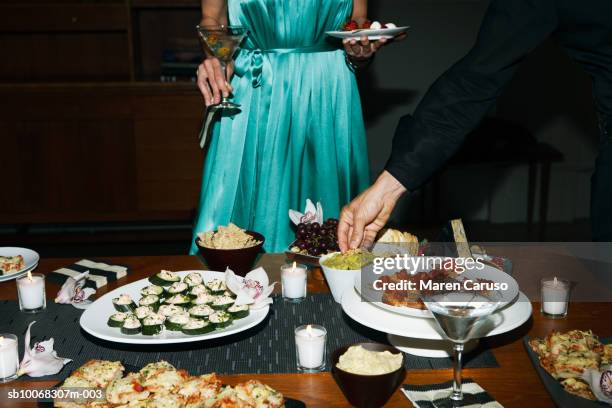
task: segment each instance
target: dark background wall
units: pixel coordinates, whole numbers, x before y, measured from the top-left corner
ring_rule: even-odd
[[[472,47],[488,2],[480,0],[379,0],[370,2],[371,17],[412,26],[408,39],[385,48],[378,56],[372,70],[361,79],[362,97],[366,119],[373,178],[382,169],[389,152],[391,138],[397,121],[403,114],[412,112],[432,82]],[[597,128],[589,78],[562,51],[553,41],[548,41],[527,57],[511,84],[504,92],[494,113],[499,116],[517,121],[528,127],[540,141],[545,141],[561,150],[566,158],[563,163],[553,165],[549,205],[549,220],[555,222],[567,222],[588,218],[589,186],[596,150]],[[467,219],[504,223],[525,222],[527,184],[527,166],[519,166],[496,168],[476,166],[446,171],[442,178],[442,203],[443,216],[460,215]],[[420,197],[413,197],[406,200],[396,213],[395,221],[420,221]],[[427,207],[432,205],[430,197],[425,197]]]

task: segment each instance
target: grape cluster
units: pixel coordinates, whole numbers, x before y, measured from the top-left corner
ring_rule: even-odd
[[[317,222],[309,223],[300,223],[297,227],[295,236],[296,240],[293,247],[301,253],[306,253],[313,256],[318,256],[339,250],[337,238],[337,233],[338,219],[329,218],[322,225]]]

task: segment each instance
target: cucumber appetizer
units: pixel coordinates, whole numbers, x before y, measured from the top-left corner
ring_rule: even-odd
[[[122,294],[118,297],[113,299],[113,305],[116,310],[120,312],[124,312],[129,313],[136,309],[136,305],[129,294]]]
[[[149,277],[149,281],[153,284],[158,286],[162,286],[164,287],[169,286],[176,282],[180,282],[180,277],[175,273],[170,271],[162,270],[162,271],[153,276]]]
[[[203,283],[203,279],[200,273],[196,272],[191,272],[184,278],[183,282],[187,284],[190,287],[195,287],[202,284]]]
[[[227,311],[233,318],[234,319],[239,319],[247,317],[249,314],[249,306],[247,305],[231,305],[227,310]]]
[[[182,326],[182,333],[189,335],[200,335],[208,333],[214,330],[214,326],[208,322],[200,319],[195,319],[191,318],[187,323]]]
[[[141,290],[141,296],[154,295],[158,296],[162,296],[164,292],[164,288],[161,286],[153,285],[149,285],[142,289]]]
[[[147,305],[143,305],[145,306],[140,306],[134,310],[134,315],[140,320],[142,320],[151,314],[155,312],[154,311],[152,307]]]
[[[215,301],[216,297],[216,296],[205,293],[206,294],[201,294],[199,295],[195,298],[191,300],[191,304],[194,305],[210,305]]]
[[[210,306],[206,305],[199,305],[191,307],[188,311],[189,315],[193,318],[202,319],[206,319],[212,314],[215,312]]]
[[[236,298],[236,294],[235,294],[228,289],[229,290],[226,290],[223,294],[223,296],[227,296],[231,297],[235,299]]]
[[[190,315],[185,312],[181,312],[183,313],[178,313],[171,316],[166,319],[165,325],[168,330],[175,331],[182,331],[182,327],[187,324],[190,319]]]
[[[160,300],[159,296],[153,295],[149,295],[142,297],[139,301],[139,306],[149,306],[156,312],[157,312],[160,306]]]
[[[224,328],[230,326],[232,323],[232,317],[228,312],[224,311],[218,311],[209,316],[209,320],[213,325],[214,323],[215,328]]]
[[[212,294],[217,295],[221,295],[225,292],[227,288],[225,283],[223,280],[219,279],[213,279],[213,280],[206,282],[206,286],[210,291]]]
[[[143,319],[142,324],[142,335],[155,335],[161,333],[163,329],[164,325],[165,317],[161,315],[153,313],[149,315]]]
[[[177,294],[175,295],[170,297],[166,299],[165,300],[166,305],[167,304],[186,307],[190,304],[191,300],[190,296],[182,294]]]
[[[124,321],[121,327],[121,333],[128,335],[134,335],[140,333],[142,328],[142,324],[135,315],[129,315]]]
[[[207,289],[205,285],[201,284],[191,288],[189,294],[196,297],[203,294],[209,294],[209,290]]]
[[[109,317],[108,322],[107,321],[108,326],[113,327],[119,328],[122,327],[124,322],[129,315],[128,313],[121,312],[117,312]]]
[[[182,307],[175,305],[164,304],[164,305],[159,306],[158,313],[166,317],[167,318],[176,314],[185,313],[184,309]]]
[[[234,304],[235,300],[231,297],[227,296],[219,296],[214,299],[214,300],[211,306],[213,309],[218,310],[227,310],[230,306]]]
[[[166,289],[168,295],[170,296],[178,294],[186,294],[188,290],[188,286],[186,283],[182,282],[175,282]]]

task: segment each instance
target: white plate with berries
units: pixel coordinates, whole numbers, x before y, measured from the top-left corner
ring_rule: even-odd
[[[384,38],[388,39],[393,38],[407,31],[411,27],[407,26],[403,26],[399,27],[392,23],[383,24],[377,21],[371,22],[367,20],[360,26],[357,22],[353,21],[346,23],[341,31],[327,31],[326,34],[334,38],[347,39],[358,39],[366,36],[369,40],[378,40]]]

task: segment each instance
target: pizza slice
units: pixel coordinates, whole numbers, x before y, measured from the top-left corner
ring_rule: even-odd
[[[26,266],[22,255],[17,255],[15,256],[0,256],[0,272],[3,274],[8,274],[20,271],[22,269]]]

